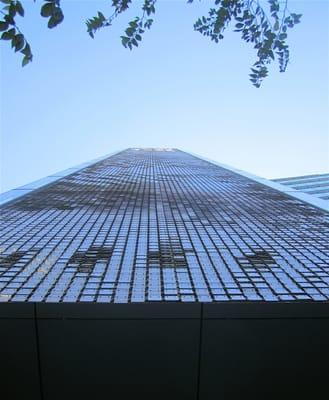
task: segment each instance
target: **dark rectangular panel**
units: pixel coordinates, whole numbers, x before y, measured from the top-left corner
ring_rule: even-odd
[[[234,320],[203,320],[202,347],[200,389],[200,400],[216,399],[231,400],[251,399],[256,400],[277,399],[322,399],[328,388],[327,383],[329,372],[329,349],[328,345],[329,325],[329,319],[262,319],[258,320],[250,319],[238,319]]]
[[[302,301],[298,302],[253,302],[207,303],[203,305],[203,318],[208,319],[222,319],[269,318],[281,318],[329,318],[329,302],[306,302]]]
[[[0,398],[4,400],[20,400],[27,399],[40,400],[40,389],[38,371],[37,351],[35,329],[35,324],[33,319],[0,319]]]
[[[192,400],[196,400],[197,388],[199,325],[199,320],[39,320],[40,350],[45,400],[70,400],[74,399],[85,400],[95,399]]]
[[[181,319],[199,319],[201,314],[201,303],[162,303],[115,304],[95,303],[37,303],[37,317],[44,319],[60,319],[64,318],[73,319]]]
[[[32,303],[9,303],[3,302],[5,303],[0,303],[0,318],[21,319],[26,319],[24,318],[30,319],[34,318],[34,304]]]

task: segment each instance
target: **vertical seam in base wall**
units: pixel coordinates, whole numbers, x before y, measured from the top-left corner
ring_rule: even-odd
[[[201,303],[200,323],[199,340],[199,347],[198,362],[198,366],[197,385],[197,400],[201,399],[200,398],[200,383],[201,367],[202,349],[202,340],[203,322],[203,303]]]
[[[45,399],[44,398],[43,389],[42,377],[41,366],[40,352],[39,335],[38,325],[36,307],[36,303],[34,303],[34,320],[35,326],[36,342],[36,346],[37,360],[38,368],[39,382],[40,396],[41,400]]]

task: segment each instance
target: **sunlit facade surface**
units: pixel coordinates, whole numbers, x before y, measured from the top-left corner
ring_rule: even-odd
[[[329,225],[327,213],[275,189],[181,151],[170,149],[128,149],[77,170],[4,204],[1,210],[0,298],[1,302],[88,302],[111,303],[169,302],[241,302],[324,301],[329,299]]]
[[[321,399],[327,391],[329,316],[329,232],[328,213],[323,203],[289,191],[282,185],[172,149],[129,149],[54,175],[1,196],[0,313],[0,392],[3,399],[18,400],[126,399],[161,400]]]
[[[295,177],[276,179],[274,181],[286,186],[324,200],[329,201],[329,173],[325,174],[321,174],[301,176]]]

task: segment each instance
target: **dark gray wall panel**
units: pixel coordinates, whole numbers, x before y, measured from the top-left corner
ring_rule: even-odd
[[[34,320],[30,319],[7,319],[0,319],[0,341],[1,345],[0,350],[0,398],[4,400],[20,400],[27,399],[40,400],[40,388],[39,383],[35,328]]]
[[[143,303],[116,304],[102,303],[36,303],[36,313],[38,319],[116,319],[179,319],[199,319],[201,314],[201,303],[184,303],[147,302]]]
[[[200,392],[200,400],[219,399],[228,400],[243,399],[320,399],[327,390],[327,381],[329,374],[329,348],[328,344],[329,330],[329,319],[323,319],[228,319],[216,320],[203,320]]]
[[[121,399],[152,399],[191,400],[196,399],[197,389],[199,330],[199,320],[95,320],[49,320],[43,319],[38,321],[40,337],[40,351],[45,400],[100,399],[106,398]]]
[[[291,302],[267,302],[259,301],[257,302],[238,302],[204,303],[202,306],[204,319],[284,319],[302,319],[329,318],[329,302],[311,302],[307,301]]]
[[[34,317],[34,304],[32,303],[6,303],[8,302],[2,303],[0,301],[0,319],[4,318],[5,319],[33,319]]]

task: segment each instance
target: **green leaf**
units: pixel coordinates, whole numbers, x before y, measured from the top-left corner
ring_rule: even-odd
[[[15,22],[12,16],[7,14],[7,15],[4,16],[5,21],[12,25],[15,25]]]
[[[16,4],[16,10],[19,15],[23,17],[24,15],[24,9],[20,1],[17,1]]]
[[[13,28],[8,31],[4,32],[3,33],[1,37],[1,39],[6,40],[12,40],[15,36],[15,29]]]
[[[61,9],[60,8],[56,8],[53,14],[53,18],[57,21],[57,24],[61,23],[63,21],[64,17],[64,16]]]
[[[29,57],[25,56],[22,61],[22,67],[26,66],[28,63],[32,61],[32,57]]]
[[[128,28],[127,28],[125,32],[127,35],[127,36],[132,37],[134,33],[134,29],[130,27]]]
[[[99,10],[98,12],[98,16],[99,20],[101,20],[103,22],[107,19],[105,17]]]
[[[31,49],[29,44],[27,42],[24,48],[24,49],[21,50],[21,53],[28,57],[29,57],[33,54],[31,54]]]
[[[12,37],[8,32],[4,32],[1,36],[1,39],[4,40],[11,40],[12,38]]]
[[[4,31],[8,29],[9,25],[7,22],[1,21],[0,22],[0,31]]]
[[[124,47],[125,46],[126,47],[128,42],[129,42],[130,39],[129,38],[125,36],[121,36],[121,40]]]
[[[60,8],[56,8],[55,12],[53,14],[48,21],[48,28],[52,29],[62,22],[64,18],[64,16]]]
[[[55,7],[56,6],[52,3],[45,3],[42,7],[40,12],[41,16],[45,17],[46,18],[50,17],[53,14]]]
[[[11,3],[9,7],[9,14],[12,18],[13,17],[16,15],[16,8],[14,4],[15,3]]]
[[[47,25],[49,29],[50,29],[54,28],[57,24],[57,22],[56,18],[54,18],[53,16],[51,17],[50,18]]]
[[[20,50],[24,47],[25,41],[24,36],[22,34],[17,34],[13,40],[14,42],[15,52],[16,52]]]

